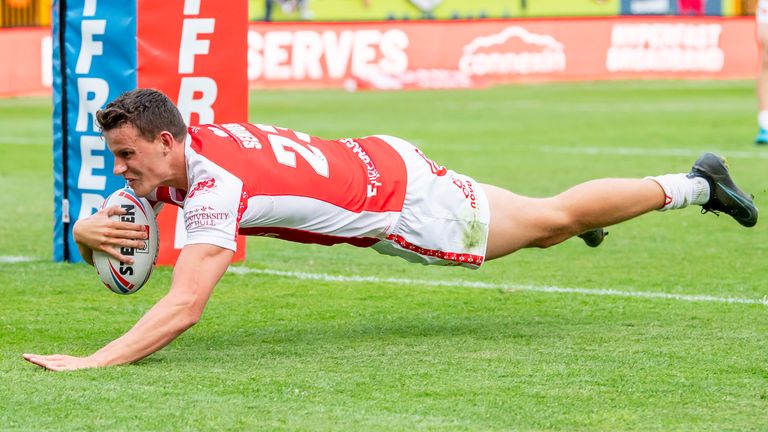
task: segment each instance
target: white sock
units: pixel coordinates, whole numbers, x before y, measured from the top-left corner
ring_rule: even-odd
[[[672,209],[680,209],[692,204],[703,205],[710,199],[710,186],[707,180],[701,177],[694,177],[690,178],[684,173],[678,174],[669,174],[653,177],[645,177],[654,181],[661,186],[665,194],[665,204],[659,211],[664,211]]]
[[[758,124],[761,129],[765,129],[768,130],[768,110],[763,110],[758,112]]]

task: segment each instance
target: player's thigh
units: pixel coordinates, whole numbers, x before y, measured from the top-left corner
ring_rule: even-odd
[[[763,52],[768,49],[768,22],[763,23],[758,23],[756,27],[756,31],[757,39],[759,43],[760,47]]]

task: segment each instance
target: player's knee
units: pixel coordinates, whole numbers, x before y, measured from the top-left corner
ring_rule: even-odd
[[[539,226],[538,232],[540,233],[532,243],[533,247],[546,248],[553,246],[578,233],[579,231],[578,221],[570,213],[559,210],[553,210],[541,215],[537,221]]]

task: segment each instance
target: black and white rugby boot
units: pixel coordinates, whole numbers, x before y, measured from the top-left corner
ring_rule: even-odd
[[[731,177],[725,160],[712,153],[705,153],[695,162],[688,176],[689,178],[698,177],[706,179],[710,186],[710,198],[702,207],[702,213],[711,212],[718,214],[722,212],[734,218],[737,222],[746,227],[752,227],[757,223],[758,215],[758,210],[753,201],[752,196],[745,193],[735,184]]]
[[[589,247],[598,247],[603,241],[608,234],[602,227],[586,231],[578,235]]]

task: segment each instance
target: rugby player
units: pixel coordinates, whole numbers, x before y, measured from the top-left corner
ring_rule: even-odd
[[[761,56],[759,73],[756,87],[759,107],[758,120],[759,131],[754,143],[761,145],[768,145],[768,0],[759,0],[756,11],[756,20],[757,38]]]
[[[248,123],[186,126],[177,108],[163,93],[149,89],[139,89],[122,94],[96,114],[109,150],[114,154],[114,175],[123,176],[137,195],[148,198],[156,208],[163,204],[180,206],[183,210],[188,240],[177,260],[170,289],[127,333],[88,356],[23,354],[25,359],[41,367],[56,371],[107,366],[135,362],[162,348],[199,321],[213,289],[226,270],[236,249],[236,235],[266,235],[287,240],[328,245],[345,243],[423,264],[456,265],[477,269],[485,262],[528,247],[547,248],[579,234],[593,247],[604,239],[603,228],[655,210],[670,210],[698,204],[706,211],[726,213],[748,228],[757,223],[758,211],[751,198],[735,185],[723,160],[711,153],[703,154],[689,172],[636,179],[603,179],[588,181],[549,198],[529,198],[473,179],[439,165],[406,140],[384,135],[350,139],[326,140],[284,128]],[[141,247],[146,235],[141,226],[108,218],[123,211],[114,206],[77,221],[72,233],[84,260],[92,264],[92,251],[101,250],[127,263],[131,258],[119,255],[119,247]]]

